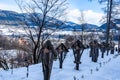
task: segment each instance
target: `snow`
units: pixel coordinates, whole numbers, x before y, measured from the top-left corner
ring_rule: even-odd
[[[23,27],[19,26],[21,27],[11,26],[0,25],[0,34],[3,35],[14,35],[12,34],[17,35],[26,35],[26,32],[28,32],[26,28],[26,31]],[[47,29],[45,29],[43,33],[52,33],[52,35],[79,35],[83,33],[79,31],[73,32],[73,31],[59,30],[53,31],[50,29],[45,30]],[[92,32],[90,32],[86,31],[85,30],[84,35],[94,33]],[[96,34],[103,35],[103,33],[101,32],[93,32],[95,33],[94,34],[98,35]],[[31,28],[31,30],[33,33],[33,35],[36,35],[36,33],[34,33],[34,29]]]
[[[83,55],[82,56],[81,60],[82,64],[80,64],[80,70],[76,70],[74,69],[75,65],[73,62],[74,60],[73,53],[71,49],[70,49],[63,64],[63,69],[60,69],[59,66],[59,62],[58,60],[54,61],[53,66],[51,77],[51,80],[74,80],[74,76],[75,77],[80,80],[120,80],[120,75],[119,77],[120,71],[120,57],[116,51],[114,55],[113,54],[109,54],[108,57],[105,52],[105,57],[103,58],[101,58],[101,52],[99,55],[98,62],[96,63],[92,62],[90,57],[89,56],[89,49],[87,49],[85,50]],[[28,78],[26,77],[27,69],[26,67],[19,68],[13,69],[13,74],[11,73],[12,71],[11,69],[7,71],[1,70],[0,73],[0,80],[43,80],[42,66],[40,62],[39,64],[29,66],[29,74]],[[100,65],[101,62],[101,67]]]

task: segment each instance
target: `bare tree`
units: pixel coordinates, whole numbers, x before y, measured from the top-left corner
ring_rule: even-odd
[[[111,18],[112,10],[113,0],[108,0],[107,9],[108,7],[107,12],[107,26],[106,35],[107,35],[106,39],[107,37],[106,41],[107,45],[109,43],[109,39],[110,31],[111,22]]]
[[[106,28],[107,26],[106,35],[106,43],[108,44],[110,41],[109,42],[110,38],[110,31],[111,27],[114,27],[116,25],[114,24],[113,23],[115,19],[119,19],[120,17],[120,0],[99,0],[97,1],[105,7],[102,8],[103,10],[106,14],[106,17],[105,15],[101,21],[104,23],[107,22]],[[90,0],[88,1],[92,1],[94,0]]]
[[[5,69],[3,70],[8,70],[9,68],[6,57],[9,55],[5,52],[7,51],[0,51],[0,68]]]
[[[64,19],[65,17],[64,15],[66,14],[65,11],[67,8],[67,4],[66,0],[25,0],[27,1],[23,0],[15,0],[18,5],[20,8],[22,12],[26,12],[28,14],[27,18],[25,14],[25,18],[22,21],[24,22],[21,24],[25,25],[24,31],[25,30],[27,34],[27,35],[31,41],[29,46],[32,52],[33,56],[33,62],[34,64],[38,63],[40,55],[39,53],[41,48],[42,48],[44,41],[48,39],[48,37],[49,39],[51,34],[52,36],[53,32],[54,32],[64,24],[64,21],[60,21],[60,19]],[[31,30],[31,26],[33,27]],[[33,25],[30,25],[31,24]]]
[[[85,22],[85,17],[83,12],[81,12],[81,14],[79,18],[78,19],[81,25],[82,33],[81,38],[82,44],[83,42],[84,37],[84,33],[85,25],[86,25]]]
[[[115,19],[119,19],[120,17],[120,0],[98,0],[100,4],[104,4],[106,6],[104,7],[103,8],[104,12],[108,14],[103,18],[104,23],[105,22],[107,22],[106,28],[107,27],[106,34],[107,38],[106,36],[106,43],[109,43],[110,41],[109,42],[110,38],[110,31],[111,27],[114,27],[116,25],[114,24],[113,24],[115,20]]]

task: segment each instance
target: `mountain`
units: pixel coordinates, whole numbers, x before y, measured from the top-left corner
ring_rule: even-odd
[[[110,29],[118,29],[120,27],[117,25],[120,25],[120,19],[116,19],[112,21],[111,24]],[[107,28],[107,23],[102,24],[99,28],[100,29],[106,30]]]
[[[2,10],[0,10],[0,20],[9,20],[14,21],[21,17],[22,17],[24,16],[20,14],[12,11]]]
[[[103,29],[106,30],[107,28],[107,23],[102,24],[99,28],[99,29]],[[111,29],[116,29],[118,27],[114,25],[115,26],[111,25],[110,28]]]
[[[20,25],[18,24],[22,21],[20,20],[26,20],[29,25],[31,26],[35,26],[36,24],[32,21],[30,21],[30,15],[26,13],[19,13],[12,11],[4,10],[0,10],[0,24],[3,25],[18,26]],[[80,31],[81,30],[83,25],[80,25],[70,21],[69,21],[65,23],[59,28],[64,28],[64,30],[70,31],[73,30],[71,31],[75,30]],[[88,30],[97,28],[98,26],[91,24],[85,23],[84,25],[84,29]],[[58,24],[59,23],[60,24],[64,23],[61,21],[53,18],[54,22],[56,22]],[[50,26],[51,23],[52,25],[52,22],[47,22],[47,26],[48,24],[49,26],[50,27],[55,28],[55,26]],[[36,13],[32,13],[33,15],[37,15],[41,16],[41,14]],[[47,17],[47,19],[51,19],[51,17]]]
[[[20,20],[21,19],[25,18],[24,17],[24,15],[17,13],[13,11],[1,10],[0,11],[0,24],[3,25],[18,25],[18,23]]]
[[[85,24],[85,29],[91,30],[89,29],[95,29],[99,27],[97,25],[85,23],[84,26]]]
[[[84,30],[90,31],[89,30],[95,29],[99,26],[95,25],[86,23],[84,24],[79,24],[69,21],[70,22],[66,22],[65,25],[67,27],[66,30],[70,30],[81,31],[83,26]]]

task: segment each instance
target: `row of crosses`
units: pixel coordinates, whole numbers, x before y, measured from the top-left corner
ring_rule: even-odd
[[[44,79],[45,80],[50,80],[50,77],[52,69],[53,62],[57,57],[59,61],[59,68],[62,68],[63,67],[63,63],[67,54],[67,52],[69,52],[68,48],[62,43],[58,46],[55,48],[53,46],[50,40],[47,40],[44,44],[40,52],[41,56],[42,64]],[[93,62],[97,62],[99,54],[99,49],[101,50],[102,54],[101,58],[104,58],[105,48],[107,51],[108,46],[107,48],[105,44],[104,46],[104,43],[99,44],[96,40],[94,40],[90,42],[89,45],[90,51],[90,55],[89,55],[91,58]],[[81,64],[81,58],[85,48],[86,48],[81,41],[78,40],[74,41],[74,42],[71,47],[73,51],[74,58],[75,68],[77,70],[79,70],[79,64]],[[110,51],[111,49],[111,54],[115,53],[114,52],[113,47],[114,49],[114,45],[112,46],[111,44],[109,48],[111,48]]]
[[[59,63],[59,68],[62,68],[63,66],[63,61],[64,61],[68,51],[68,48],[62,43],[58,46],[55,48],[53,46],[50,40],[48,40],[47,42],[46,40],[46,44],[45,42],[40,52],[41,55],[42,65],[43,70],[44,80],[50,80],[50,77],[52,69],[53,62],[56,57],[58,57],[59,61],[60,65]],[[81,63],[80,60],[84,50],[84,47],[81,41],[78,40],[76,41],[75,42],[72,46],[74,57],[75,61],[74,62],[76,65],[76,70],[79,70],[79,64]]]

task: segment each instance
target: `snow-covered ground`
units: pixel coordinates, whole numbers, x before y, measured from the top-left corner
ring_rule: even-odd
[[[72,49],[71,51],[70,49],[65,60],[63,64],[63,69],[59,69],[59,62],[58,60],[54,61],[54,63],[51,76],[51,80],[74,80],[74,76],[75,78],[76,76],[77,80],[120,80],[120,75],[119,77],[120,71],[120,56],[116,56],[117,54],[117,52],[115,52],[114,56],[113,54],[109,54],[107,57],[105,52],[105,57],[103,58],[101,58],[101,53],[99,54],[99,58],[97,63],[92,62],[90,57],[89,56],[89,49],[86,49],[84,52],[84,53],[81,60],[82,62],[82,64],[80,64],[80,70],[78,71],[74,69],[75,65],[73,62],[74,60]],[[27,69],[26,67],[21,68],[17,68],[13,70],[13,74],[11,74],[12,70],[5,71],[3,70],[0,71],[0,80],[43,80],[42,66],[41,63],[40,64],[32,65],[29,67],[29,74],[28,78],[26,77]]]
[[[10,26],[0,25],[0,34],[3,35],[14,35],[12,34],[17,35],[23,35],[28,34],[25,32],[28,32],[27,29],[24,28],[20,26],[18,27],[14,26]],[[81,31],[77,31],[75,32],[71,31],[67,31],[63,29],[64,30],[59,30],[53,31],[49,29],[46,30],[46,28],[43,33],[52,33],[52,35],[81,35],[82,33]],[[102,35],[104,34],[101,32],[95,32],[94,31],[94,36],[95,34],[99,35],[97,34]],[[93,33],[93,32],[90,32],[86,31],[85,33],[84,31],[84,35],[90,34]],[[33,32],[33,34],[35,34],[34,31],[32,31],[33,30],[35,30],[31,28],[31,31]],[[53,34],[53,32],[54,32],[54,33]]]

